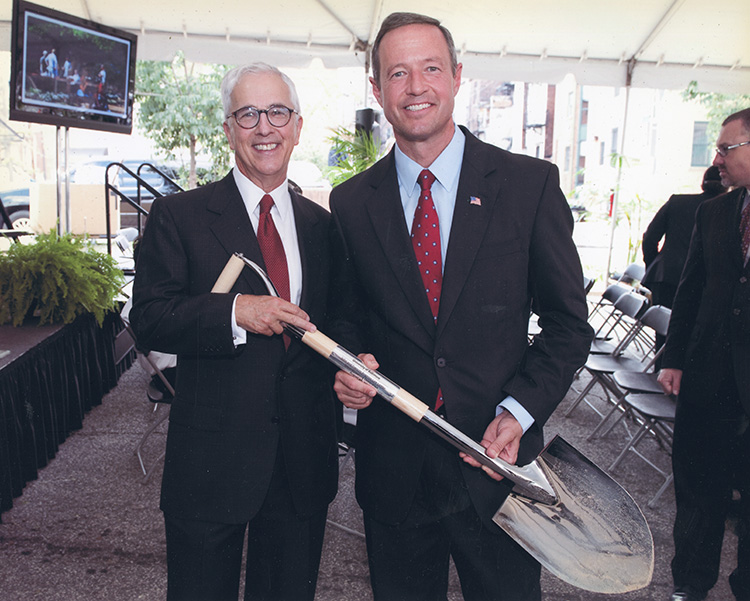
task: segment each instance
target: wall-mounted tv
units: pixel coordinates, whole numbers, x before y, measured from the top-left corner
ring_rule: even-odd
[[[137,37],[133,34],[21,0],[14,0],[11,48],[12,52],[10,118],[14,120],[125,133],[131,133],[132,125]]]

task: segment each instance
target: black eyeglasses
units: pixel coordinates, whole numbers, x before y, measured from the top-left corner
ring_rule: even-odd
[[[238,125],[244,129],[254,129],[259,123],[261,114],[265,113],[270,124],[275,127],[280,128],[288,124],[293,113],[298,113],[295,110],[282,105],[278,105],[264,109],[260,109],[253,107],[244,107],[237,110],[227,116],[227,119],[234,117]]]
[[[717,146],[715,150],[717,154],[718,154],[722,157],[726,157],[730,150],[743,146],[750,144],[750,141],[744,142],[726,146]]]

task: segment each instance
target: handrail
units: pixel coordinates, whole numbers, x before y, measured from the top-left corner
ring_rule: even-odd
[[[151,163],[145,162],[139,165],[136,173],[120,162],[112,162],[105,168],[105,196],[106,218],[106,230],[108,254],[112,254],[110,214],[110,192],[114,193],[122,201],[136,209],[137,215],[137,228],[140,235],[141,229],[141,215],[148,216],[148,212],[141,204],[141,191],[142,187],[152,194],[154,198],[164,197],[164,195],[148,183],[141,175],[142,168],[146,168],[159,175],[166,182],[172,184],[182,192],[183,188],[162,171]],[[135,199],[125,194],[114,184],[110,183],[109,174],[110,167],[116,167],[129,175],[136,182],[137,195]]]

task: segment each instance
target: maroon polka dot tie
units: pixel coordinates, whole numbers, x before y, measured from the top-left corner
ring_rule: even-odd
[[[418,180],[421,190],[419,199],[412,226],[411,236],[413,247],[425,290],[432,312],[434,321],[437,321],[442,283],[442,259],[439,220],[431,192],[431,187],[436,178],[430,171],[425,169],[419,175]],[[439,389],[435,406],[436,411],[443,404],[442,393]]]
[[[421,190],[419,200],[412,225],[411,237],[414,250],[424,286],[432,311],[434,320],[437,320],[442,282],[442,264],[439,222],[431,192],[431,187],[436,177],[428,170],[423,170],[419,175],[418,179]]]

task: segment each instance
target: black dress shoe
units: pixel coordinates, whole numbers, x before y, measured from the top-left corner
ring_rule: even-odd
[[[703,601],[706,597],[708,593],[700,593],[689,587],[677,587],[670,598],[670,601]]]

